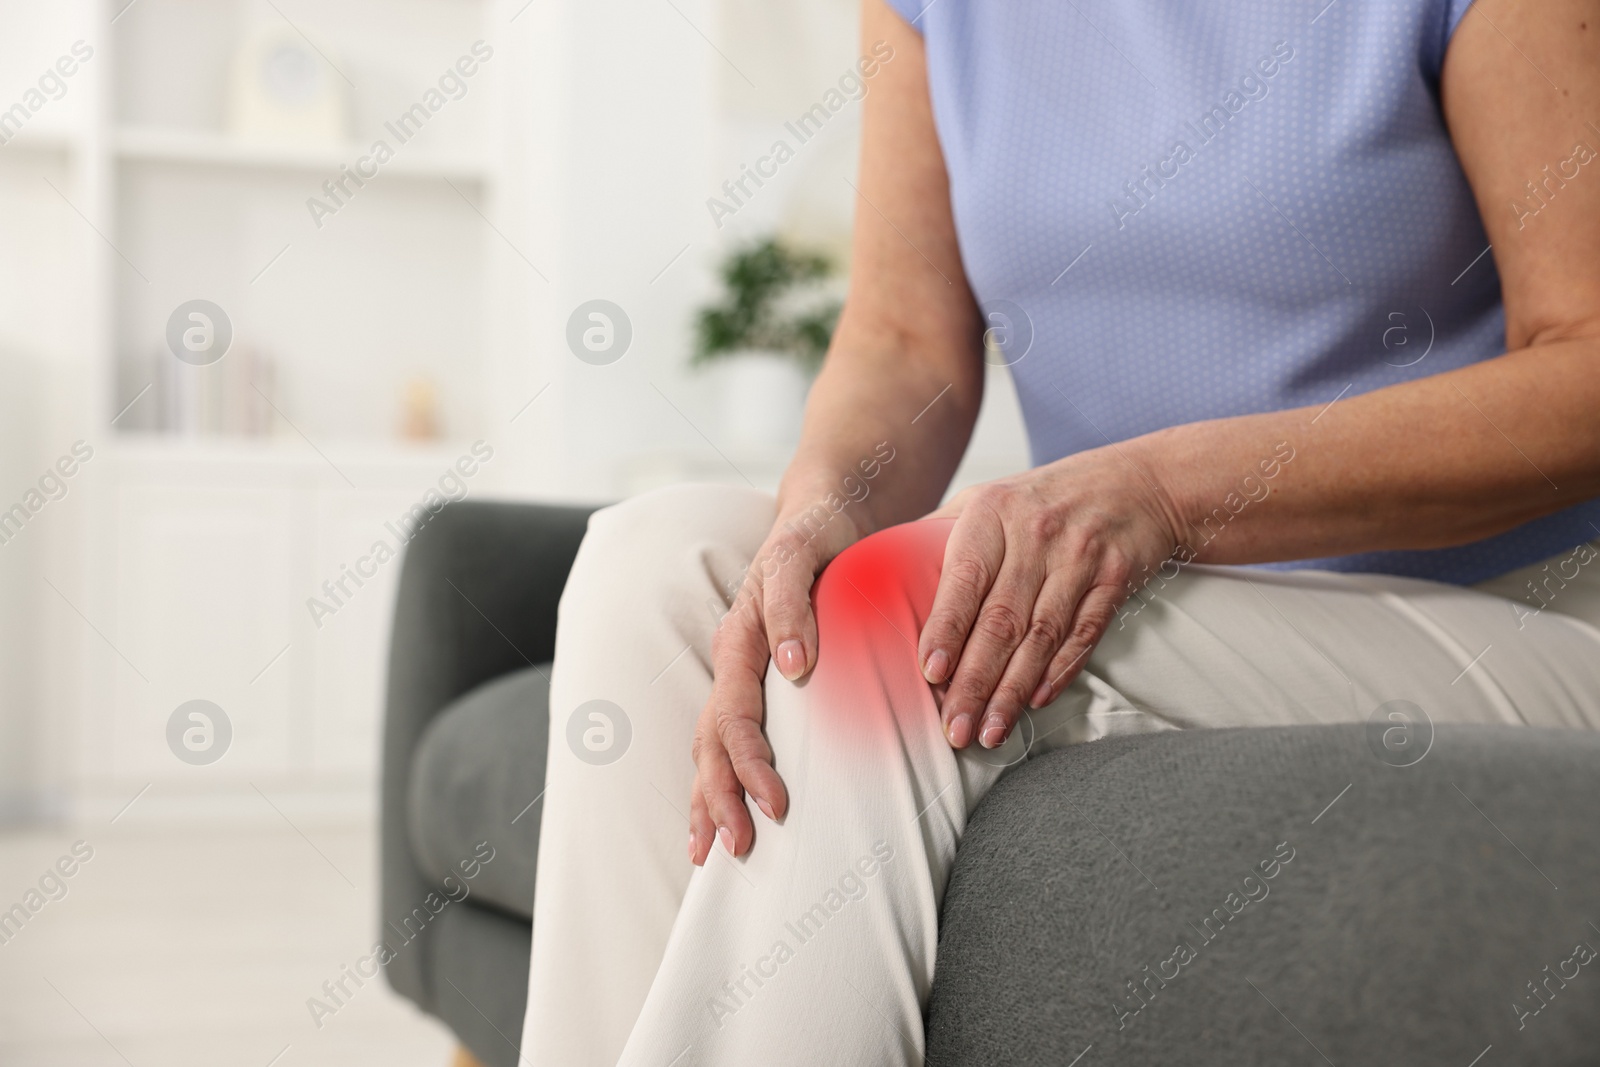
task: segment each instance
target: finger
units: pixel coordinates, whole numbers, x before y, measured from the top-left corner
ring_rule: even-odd
[[[1078,604],[1066,639],[1050,663],[1029,702],[1031,707],[1037,709],[1053,701],[1082,670],[1126,597],[1124,589],[1116,585],[1098,584],[1087,590]]]
[[[691,793],[689,838],[688,849],[691,862],[697,865],[703,865],[715,840],[715,823],[711,816],[705,797],[700,776],[697,770]]]
[[[737,855],[748,847],[753,837],[753,829],[743,803],[743,792],[728,756],[720,740],[713,720],[710,735],[697,737],[695,756],[700,795],[704,801],[712,828],[706,848],[709,852],[709,840],[719,841],[730,854]]]
[[[1044,577],[1037,566],[1006,566],[979,610],[949,686],[943,707],[949,739],[959,749],[964,741],[976,738],[984,747],[993,747],[1004,740],[1004,730],[979,732],[979,724],[1012,655],[1027,635]]]
[[[1056,570],[1047,576],[1033,607],[1033,613],[1024,638],[1012,653],[982,715],[978,732],[981,744],[995,748],[1006,739],[1039,687],[1053,658],[1066,641],[1077,604],[1089,582],[1088,576],[1079,576],[1068,570]]]
[[[811,605],[810,592],[817,570],[813,553],[806,552],[774,557],[774,565],[767,566],[772,575],[763,579],[764,622],[770,656],[784,678],[796,682],[806,675],[816,663],[818,642],[816,625]]]
[[[933,604],[919,640],[918,656],[925,679],[933,686],[949,681],[979,610],[1001,570],[1006,550],[1004,531],[997,516],[986,508],[970,505],[955,523],[946,546]]]
[[[772,765],[772,752],[759,720],[742,715],[731,715],[718,721],[720,738],[739,784],[768,818],[775,821],[783,816],[787,807],[786,789]],[[741,802],[740,811],[745,810]]]
[[[759,619],[727,619],[714,640],[714,682],[708,709],[719,744],[733,768],[737,782],[769,819],[782,818],[787,806],[786,789],[773,768],[771,751],[761,730],[764,714],[764,680],[768,663],[768,647]],[[710,800],[713,818],[722,814],[715,799]],[[745,822],[745,811],[741,797],[737,822]]]

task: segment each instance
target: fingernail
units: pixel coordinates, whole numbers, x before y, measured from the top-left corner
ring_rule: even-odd
[[[688,855],[692,863],[697,855],[697,836],[694,830],[691,829],[688,838]]]
[[[931,684],[940,684],[945,681],[950,665],[949,657],[943,649],[935,649],[927,658],[924,665],[924,677]]]
[[[787,680],[794,681],[800,677],[805,667],[805,655],[803,647],[799,641],[788,638],[779,644],[777,659],[780,672]]]
[[[949,723],[947,729],[947,734],[952,747],[963,748],[970,742],[972,730],[972,719],[970,715],[961,714],[954,717]]]
[[[1002,721],[995,719],[990,719],[983,728],[980,741],[983,747],[993,749],[1005,741],[1007,733],[1006,727]]]
[[[733,854],[735,845],[734,836],[728,828],[724,826],[718,828],[718,836],[726,851],[731,855]]]
[[[1050,685],[1046,682],[1041,682],[1039,686],[1033,694],[1030,700],[1030,706],[1034,709],[1038,709],[1043,707],[1050,701]]]
[[[776,821],[776,817],[772,806],[768,801],[763,798],[757,798],[756,802],[758,806],[763,813],[769,820]]]

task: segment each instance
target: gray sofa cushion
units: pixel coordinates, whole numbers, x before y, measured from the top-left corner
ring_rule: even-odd
[[[450,503],[422,526],[405,549],[391,636],[382,750],[380,847],[381,891],[376,928],[389,931],[439,887],[437,876],[422,870],[413,842],[413,768],[419,740],[438,714],[475,687],[553,657],[558,601],[593,509],[471,500]],[[433,935],[430,931],[414,947],[384,963],[385,978],[396,991],[436,1016]]]
[[[1600,959],[1581,960],[1600,938],[1600,735],[1510,728],[1440,727],[1427,757],[1407,768],[1377,758],[1363,724],[1345,726],[1184,732],[1094,743],[1037,758],[1004,779],[978,807],[959,852],[945,898],[929,1024],[929,1065],[1061,1065],[1092,1065],[1198,1064],[1594,1064],[1600,1060]],[[1549,990],[1535,1001],[1527,983]]]
[[[467,884],[472,902],[491,905],[526,920],[531,917],[541,804],[533,801],[542,794],[547,744],[548,664],[511,673],[479,686],[444,709],[429,725],[415,749],[408,800],[408,829],[413,852],[423,871],[441,881],[447,873],[461,877],[460,863],[482,856],[478,843],[488,841],[495,854]]]

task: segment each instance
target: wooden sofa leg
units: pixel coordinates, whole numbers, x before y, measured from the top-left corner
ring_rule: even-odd
[[[455,1052],[451,1067],[483,1067],[480,1061],[469,1051],[463,1046],[458,1046]]]

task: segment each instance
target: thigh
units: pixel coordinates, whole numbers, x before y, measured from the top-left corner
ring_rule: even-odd
[[[1547,615],[1579,620],[1590,626],[1600,628],[1600,547],[1595,543],[1581,543],[1572,549],[1477,585],[1474,589],[1504,597],[1508,602],[1508,608],[1517,618],[1519,631],[1545,625],[1542,621]]]
[[[775,504],[768,494],[732,486],[682,485],[646,493],[594,513],[560,600],[551,682],[549,763],[551,800],[559,793],[636,794],[661,807],[656,789],[685,811],[694,768],[690,750],[695,722],[711,691],[711,642],[716,626],[774,520]],[[658,812],[636,812],[627,826],[611,832],[629,832]],[[592,810],[591,819],[615,820],[618,814],[612,805]]]
[[[685,853],[693,729],[711,688],[710,645],[716,623],[772,524],[775,504],[768,495],[739,487],[685,486],[648,493],[594,513],[561,597],[549,702],[550,726],[545,794],[528,815],[541,821],[523,1052],[535,1063],[615,1064],[647,992],[693,869]]]
[[[1600,631],[1578,619],[1549,612],[1529,626],[1507,599],[1479,590],[1397,577],[1196,566],[1169,580],[1158,579],[1124,607],[1081,676],[1038,722],[1046,746],[1115,734],[1172,728],[1251,726],[1367,720],[1389,701],[1409,701],[1432,720],[1501,723],[1592,729],[1600,726]]]

